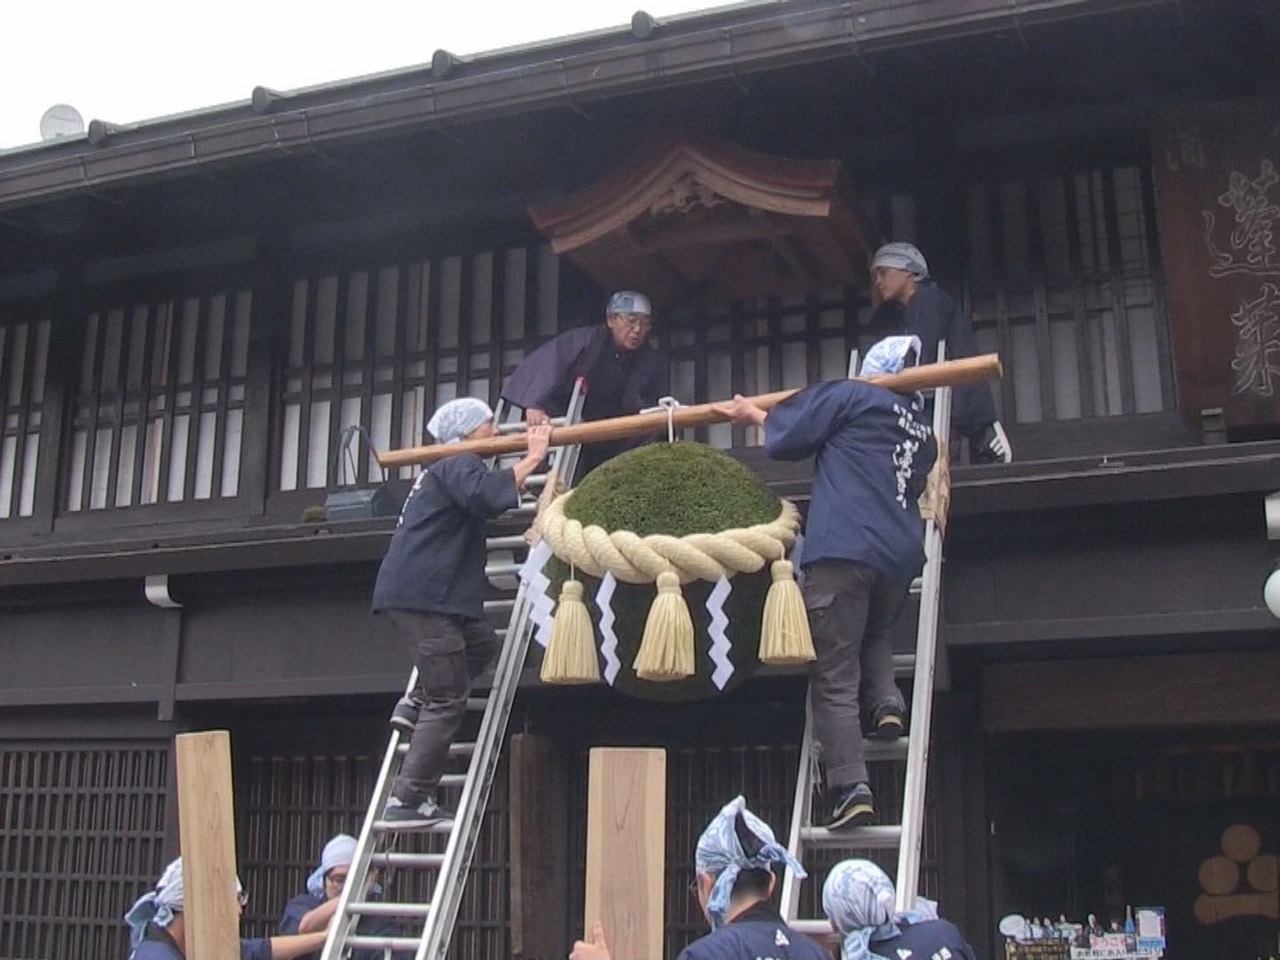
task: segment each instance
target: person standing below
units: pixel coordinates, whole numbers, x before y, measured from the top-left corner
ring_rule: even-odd
[[[810,666],[810,699],[814,732],[822,748],[831,811],[825,825],[833,829],[864,824],[875,815],[862,738],[860,703],[867,703],[871,737],[893,741],[903,732],[904,701],[894,679],[890,631],[906,600],[910,583],[924,566],[923,526],[917,502],[936,456],[936,443],[922,415],[923,401],[859,380],[836,380],[808,387],[766,412],[741,395],[719,408],[736,422],[763,427],[766,453],[775,460],[817,459],[800,563],[804,574],[804,594],[817,658]],[[898,372],[921,348],[916,337],[891,337],[875,345],[866,355],[861,376]]]
[[[705,829],[696,846],[694,892],[712,931],[682,950],[677,960],[831,960],[828,952],[816,942],[788,927],[770,901],[777,883],[774,866],[790,867],[801,879],[806,875],[802,867],[777,841],[771,828],[748,810],[741,795],[724,807]],[[596,923],[591,942],[577,941],[569,960],[612,960],[603,928]]]
[[[131,941],[129,960],[186,960],[183,860],[180,856],[167,866],[154,888],[136,901],[123,919],[130,927]],[[241,939],[240,944],[240,960],[297,960],[322,948],[327,933],[323,929],[309,934],[256,939]],[[245,907],[246,898],[237,878],[236,884],[240,907]]]
[[[496,633],[484,616],[487,520],[519,505],[519,491],[547,454],[551,427],[542,425],[529,428],[526,455],[510,468],[491,470],[473,452],[442,458],[420,473],[406,500],[375,583],[372,611],[387,615],[408,645],[418,673],[416,696],[399,701],[391,722],[398,726],[412,724],[412,738],[393,787],[383,819],[399,829],[424,829],[455,818],[453,813],[439,803],[438,788],[451,743],[463,721],[470,686],[499,650]],[[427,428],[441,445],[495,435],[492,410],[479,399],[463,398],[448,402],[435,412]]]
[[[280,934],[306,934],[326,930],[336,910],[357,846],[356,838],[346,834],[338,834],[325,843],[318,866],[307,879],[307,892],[296,896],[287,903],[278,925]],[[387,917],[367,916],[360,919],[357,930],[360,935],[393,937],[403,935],[398,923]],[[373,950],[357,950],[352,953],[352,960],[381,960],[383,953]],[[316,960],[320,954],[316,951],[301,960]],[[377,900],[376,895],[368,899]]]
[[[840,862],[829,871],[822,893],[823,910],[835,931],[842,936],[841,960],[898,960],[902,958],[948,958],[952,960],[976,960],[975,951],[953,924],[938,917],[935,903],[924,898],[918,898],[914,911],[894,912],[895,889],[887,875],[873,862],[854,859]]]
[[[945,341],[947,360],[975,356],[978,351],[972,323],[952,298],[932,280],[923,254],[911,243],[896,242],[880,247],[872,259],[872,280],[881,302],[871,320],[872,329],[899,331],[919,338],[922,344],[921,363],[936,362],[939,344]],[[1010,441],[997,415],[990,387],[984,383],[952,388],[952,425],[969,443],[971,461],[976,464],[1009,463],[1014,459]]]
[[[548,424],[550,416],[563,416],[578,377],[587,383],[582,419],[591,421],[633,414],[653,405],[668,392],[669,375],[664,359],[649,340],[652,324],[652,308],[648,297],[635,291],[620,291],[612,295],[607,303],[605,325],[571,328],[536,349],[512,372],[501,394],[506,401],[524,408],[528,425]],[[590,470],[627,449],[643,444],[647,438],[591,444],[581,450],[578,476],[585,476]]]

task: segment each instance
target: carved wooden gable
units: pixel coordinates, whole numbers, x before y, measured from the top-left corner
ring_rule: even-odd
[[[568,196],[529,208],[532,221],[550,240],[554,250],[576,262],[605,289],[632,288],[644,291],[657,303],[713,302],[803,292],[833,284],[866,283],[870,231],[837,162],[772,158],[732,144],[682,135],[653,135],[628,161],[603,179]]]

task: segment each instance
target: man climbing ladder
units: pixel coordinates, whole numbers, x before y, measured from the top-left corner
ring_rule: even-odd
[[[767,413],[742,396],[726,407],[736,422],[762,426],[767,453],[774,459],[795,460],[816,455],[816,466],[801,565],[805,573],[805,597],[817,658],[810,666],[810,699],[815,733],[823,748],[828,785],[828,830],[859,826],[874,817],[874,806],[863,746],[860,688],[866,689],[870,733],[878,739],[895,740],[902,734],[904,705],[894,677],[889,631],[905,603],[909,586],[924,564],[923,526],[917,502],[936,455],[936,444],[918,400],[860,380],[829,381],[806,389]],[[919,339],[905,336],[885,339],[869,350],[861,375],[895,374],[919,355]]]
[[[484,618],[486,521],[518,505],[525,482],[546,456],[551,426],[530,427],[527,453],[511,468],[490,471],[475,453],[448,458],[421,472],[408,497],[377,578],[373,600],[374,612],[388,615],[409,646],[418,677],[416,693],[399,701],[391,722],[412,736],[383,819],[397,829],[426,829],[455,818],[439,801],[437,788],[445,767],[449,748],[465,716],[467,696],[472,683],[497,652],[499,644],[494,629]],[[427,428],[443,445],[494,436],[493,411],[479,399],[463,398],[446,403],[433,416]]]

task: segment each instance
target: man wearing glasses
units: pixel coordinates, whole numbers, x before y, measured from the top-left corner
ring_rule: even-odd
[[[357,840],[348,834],[338,834],[328,841],[322,851],[319,865],[307,879],[307,892],[289,900],[279,924],[280,935],[307,934],[326,931],[335,912],[355,853]],[[398,923],[389,918],[369,916],[360,920],[357,931],[361,935],[397,937],[404,935]],[[380,960],[382,953],[371,950],[357,950],[352,953],[353,960]],[[299,960],[312,960],[319,957],[319,949]],[[370,899],[379,899],[375,893]]]
[[[506,401],[524,408],[528,425],[546,424],[550,417],[563,415],[577,379],[585,378],[587,391],[583,413],[584,421],[598,420],[633,414],[654,404],[668,392],[668,369],[664,359],[649,341],[652,324],[652,307],[647,297],[635,291],[619,291],[609,298],[604,326],[577,327],[563,332],[528,355],[509,378],[501,394]],[[620,453],[646,441],[642,438],[595,444],[582,448],[579,476]]]

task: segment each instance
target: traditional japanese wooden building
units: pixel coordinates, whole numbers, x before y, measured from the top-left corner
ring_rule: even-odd
[[[989,956],[1002,913],[1108,917],[1132,903],[1166,908],[1173,957],[1261,957],[1276,944],[1275,854],[1280,852],[1280,631],[1262,596],[1276,558],[1264,503],[1280,486],[1280,258],[1273,226],[1280,211],[1280,17],[1270,0],[802,0],[740,4],[663,23],[638,12],[629,27],[471,58],[438,51],[428,66],[291,93],[257,88],[244,103],[126,127],[94,120],[86,136],[0,153],[0,959],[125,957],[123,911],[177,849],[171,735],[220,726],[234,732],[241,872],[251,893],[247,929],[268,930],[330,834],[358,823],[407,659],[388,626],[368,614],[369,589],[393,521],[308,522],[302,514],[352,478],[336,456],[342,427],[362,423],[382,448],[414,444],[436,403],[463,393],[495,399],[504,373],[555,330],[598,320],[609,285],[650,287],[660,306],[656,333],[681,400],[698,401],[844,376],[849,350],[870,342],[866,255],[882,239],[913,239],[1006,366],[997,401],[1018,455],[1013,466],[954,466],[924,888]],[[693,840],[708,815],[738,791],[779,827],[788,816],[803,714],[801,677],[763,673],[728,697],[660,708],[604,690],[542,689],[530,671],[454,943],[458,959],[558,958],[581,923],[586,747],[635,742],[669,747],[669,941],[673,952],[702,927],[684,892]],[[697,438],[735,451],[787,496],[806,497],[809,466],[769,464],[742,431],[723,426]],[[1223,842],[1228,827],[1251,828],[1257,845]],[[355,483],[382,482],[362,453]],[[387,478],[401,496],[413,473]]]

